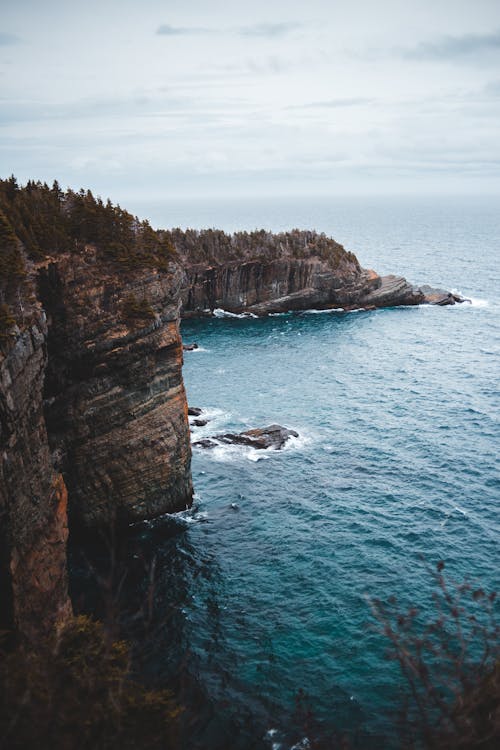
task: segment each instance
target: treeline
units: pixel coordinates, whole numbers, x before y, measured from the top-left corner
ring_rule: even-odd
[[[28,256],[34,260],[80,249],[85,244],[95,245],[102,256],[125,268],[146,267],[156,267],[166,269],[174,253],[174,248],[165,233],[153,230],[148,221],[142,221],[117,205],[113,205],[109,199],[105,202],[99,197],[95,198],[90,190],[75,192],[70,189],[63,191],[56,180],[50,188],[46,183],[30,181],[24,186],[19,186],[15,177],[0,181],[0,208],[14,233],[22,244]]]
[[[30,181],[24,186],[19,186],[15,176],[0,181],[0,341],[5,339],[16,322],[25,316],[29,296],[25,284],[26,273],[25,258],[38,261],[64,253],[78,252],[87,244],[96,246],[99,258],[112,265],[118,271],[129,271],[139,268],[154,268],[166,271],[175,257],[175,250],[166,232],[154,231],[148,221],[142,221],[120,207],[93,195],[91,190],[75,192],[70,189],[63,191],[56,180],[50,187],[47,183]]]
[[[30,180],[23,186],[12,176],[0,181],[0,342],[7,337],[16,322],[25,322],[29,299],[25,281],[26,277],[25,258],[36,262],[65,253],[79,252],[87,245],[95,246],[99,258],[120,272],[132,271],[139,268],[155,268],[166,272],[172,259],[186,264],[214,264],[258,259],[269,261],[279,258],[298,258],[319,257],[334,269],[348,263],[360,269],[356,257],[326,235],[311,231],[294,230],[277,234],[263,230],[230,234],[215,229],[197,230],[188,229],[154,230],[147,220],[140,220],[119,206],[94,196],[90,190],[62,190],[57,180],[50,186],[44,182]]]
[[[212,229],[200,230],[186,229],[188,230],[174,229],[167,233],[179,253],[187,263],[222,263],[230,261],[244,261],[257,258],[271,260],[281,257],[304,258],[319,257],[334,268],[344,261],[352,263],[359,269],[357,258],[353,253],[347,251],[338,243],[324,234],[313,231],[294,229],[288,232],[274,233],[263,229],[250,232],[242,231],[230,235],[221,230]]]

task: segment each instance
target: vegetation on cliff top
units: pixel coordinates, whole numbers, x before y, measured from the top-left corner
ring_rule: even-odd
[[[24,320],[29,291],[26,287],[25,257],[36,262],[65,253],[79,252],[87,245],[96,246],[98,258],[120,272],[128,272],[144,268],[167,270],[172,259],[187,264],[216,264],[257,260],[267,262],[279,259],[296,259],[319,258],[333,268],[361,270],[356,257],[326,235],[297,229],[276,234],[265,230],[229,234],[216,229],[196,230],[188,229],[154,230],[147,220],[140,220],[119,206],[95,197],[90,190],[62,190],[57,181],[51,185],[30,180],[23,187],[12,177],[0,181],[0,342],[8,338],[15,324]]]
[[[78,252],[88,245],[97,247],[98,257],[118,271],[131,271],[142,268],[154,268],[165,271],[176,254],[168,233],[153,230],[148,221],[142,221],[120,207],[94,197],[90,190],[75,192],[69,189],[63,192],[56,180],[50,188],[46,183],[30,181],[24,186],[19,186],[15,177],[0,181],[0,342],[8,338],[16,322],[20,323],[26,309],[25,256],[35,262],[64,253]]]
[[[31,259],[40,260],[46,257],[81,249],[86,244],[95,245],[103,259],[109,260],[125,270],[148,267],[166,270],[175,252],[166,232],[154,231],[147,220],[142,221],[109,200],[105,202],[99,197],[95,198],[91,191],[82,189],[78,192],[68,189],[64,192],[55,180],[51,188],[45,183],[30,181],[24,186],[20,186],[12,175],[8,180],[0,180],[0,209],[6,216],[14,233]]]
[[[200,230],[186,229],[188,230],[174,229],[168,232],[169,237],[184,260],[189,263],[205,263],[216,264],[234,261],[245,262],[257,259],[267,261],[283,258],[304,259],[318,256],[334,269],[344,261],[354,265],[356,269],[360,269],[358,261],[354,254],[345,250],[339,243],[323,234],[314,231],[294,229],[288,232],[274,233],[263,229],[250,232],[242,231],[228,234],[221,230],[212,229]]]

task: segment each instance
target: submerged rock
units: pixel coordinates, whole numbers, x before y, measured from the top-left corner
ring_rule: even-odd
[[[193,425],[199,427],[206,426],[209,420],[203,419],[194,419],[193,421]]]
[[[201,415],[202,413],[202,409],[197,407],[188,407],[188,415],[197,417]]]
[[[186,351],[192,351],[198,349],[199,347],[197,343],[194,343],[190,344],[183,344],[183,350]]]
[[[195,446],[205,448],[213,448],[221,444],[232,444],[248,446],[258,449],[265,449],[272,448],[276,450],[282,449],[291,437],[299,437],[297,432],[276,424],[273,424],[265,428],[257,428],[248,430],[241,433],[227,433],[213,436],[209,438],[205,438],[194,443]]]

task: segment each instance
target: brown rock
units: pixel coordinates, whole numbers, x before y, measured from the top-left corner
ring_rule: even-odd
[[[46,382],[46,413],[51,448],[62,457],[61,469],[68,487],[71,518],[87,527],[115,521],[134,522],[184,508],[191,503],[190,446],[186,397],[182,377],[182,347],[179,329],[179,290],[181,275],[177,266],[168,273],[152,269],[141,269],[122,274],[100,261],[88,264],[92,248],[87,248],[85,253],[60,256],[56,262],[40,269],[40,293],[49,317],[49,363]],[[123,299],[136,298],[150,312],[149,319],[129,321],[123,314]]]

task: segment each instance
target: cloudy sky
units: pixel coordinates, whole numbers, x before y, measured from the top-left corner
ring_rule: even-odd
[[[244,0],[87,0],[78,3],[65,0],[2,0],[0,14],[0,158],[2,177],[14,172],[19,180],[58,178],[63,186],[86,187],[117,200],[189,196],[416,193],[500,193],[500,0]]]

